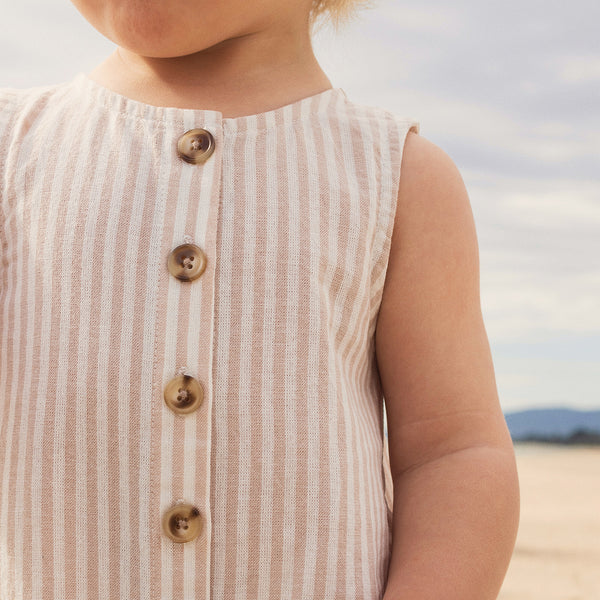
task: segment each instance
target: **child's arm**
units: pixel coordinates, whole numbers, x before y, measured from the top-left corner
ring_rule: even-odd
[[[488,340],[481,315],[477,239],[470,205],[462,178],[447,155],[428,141],[410,132],[405,147],[400,188],[389,265],[376,332],[376,354],[387,407],[390,456],[394,487],[393,544],[385,600],[491,600],[497,598],[513,548],[518,524],[519,494],[513,447],[500,409]]]

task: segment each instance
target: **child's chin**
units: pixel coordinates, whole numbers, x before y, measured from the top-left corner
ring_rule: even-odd
[[[200,44],[197,39],[187,42],[179,35],[168,36],[163,30],[159,35],[144,34],[140,35],[140,32],[132,31],[125,31],[109,36],[111,40],[118,45],[137,55],[152,58],[170,58],[181,57],[191,55],[206,49],[213,45],[210,39],[204,38]],[[216,40],[215,43],[217,43],[222,40]]]

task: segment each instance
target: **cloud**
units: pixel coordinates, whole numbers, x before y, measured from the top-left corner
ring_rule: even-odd
[[[600,83],[600,57],[597,55],[588,55],[586,56],[567,56],[559,57],[555,65],[559,75],[560,81],[566,84]]]
[[[494,363],[497,375],[499,397],[504,411],[508,412],[543,406],[578,408],[582,410],[598,409],[597,390],[600,386],[600,375],[597,368],[599,356],[593,361],[579,356],[573,359],[565,355],[549,356],[544,346],[534,345],[524,347],[528,354],[523,353],[524,346],[515,347],[498,345],[494,349]],[[569,339],[555,341],[557,345],[561,342],[569,348],[576,348],[581,342],[579,338],[574,344],[569,344]],[[596,338],[592,340],[598,348],[600,339]]]
[[[600,333],[600,312],[598,308],[600,291],[600,182],[553,179],[495,178],[493,187],[489,185],[489,175],[467,172],[463,174],[467,183],[477,226],[480,250],[482,304],[490,338],[496,341],[529,343],[535,341],[551,339],[570,331],[580,334]]]

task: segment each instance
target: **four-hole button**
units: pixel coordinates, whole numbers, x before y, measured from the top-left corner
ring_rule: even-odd
[[[186,281],[191,281],[196,279],[201,276],[206,267],[207,261],[206,256],[200,247],[193,244],[182,244],[171,251],[168,257],[168,268],[170,273],[179,280]]]
[[[180,543],[192,541],[199,536],[202,530],[203,520],[198,508],[190,504],[183,503],[179,503],[174,505],[169,509],[164,512],[162,521],[163,531],[172,541]]]
[[[215,141],[213,135],[207,130],[198,128],[187,131],[179,138],[177,145],[177,153],[181,159],[191,164],[199,164],[203,163],[213,154],[215,147]]]
[[[181,414],[188,414],[198,409],[201,405],[203,401],[204,395],[203,387],[195,378],[188,375],[179,375],[168,382],[164,389],[164,398],[168,407],[176,413]]]

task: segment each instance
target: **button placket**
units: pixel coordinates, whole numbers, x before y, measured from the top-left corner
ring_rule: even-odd
[[[201,383],[182,369],[164,387],[163,395],[166,406],[176,414],[186,417],[200,408],[204,400],[204,389]],[[203,529],[204,520],[199,509],[192,504],[178,501],[163,513],[162,524],[163,533],[174,542],[181,543],[192,541],[200,535]],[[207,257],[203,250],[192,242],[192,238],[185,236],[185,242],[171,250],[167,258],[167,266],[171,275],[181,282],[192,282],[201,277],[207,266]],[[184,133],[177,141],[177,155],[185,162],[194,165],[201,165],[207,161],[215,150],[215,141],[213,135],[205,129],[193,129]]]

